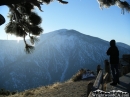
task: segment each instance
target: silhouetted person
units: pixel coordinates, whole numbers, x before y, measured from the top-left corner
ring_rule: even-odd
[[[115,40],[111,40],[110,42],[110,46],[108,50],[107,51],[107,55],[110,55],[110,61],[113,78],[113,82],[109,85],[117,85],[117,82],[119,85],[119,73],[118,69],[119,59],[119,51],[117,47],[116,48],[116,44]]]

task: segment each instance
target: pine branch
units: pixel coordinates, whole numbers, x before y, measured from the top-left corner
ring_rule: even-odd
[[[29,17],[29,19],[33,26],[34,25],[39,25],[42,21],[41,17],[39,16],[37,16],[39,15],[34,12],[32,12]]]
[[[25,51],[27,54],[31,54],[34,50],[34,46],[32,46],[28,44],[27,43],[25,47]]]
[[[42,11],[43,12],[40,5],[41,3],[36,0],[32,0],[32,2],[31,2],[33,5],[38,7],[40,11]]]
[[[56,0],[63,4],[68,4],[68,2],[66,1],[60,0]]]
[[[8,5],[13,4],[17,4],[22,2],[26,0],[1,0],[0,2],[0,6],[3,5]]]
[[[33,1],[31,0],[0,0],[0,6],[5,5],[18,4],[27,2],[25,3],[31,3]]]
[[[39,39],[37,37],[33,36],[28,36],[30,37],[30,41],[32,44],[33,46],[34,44],[34,43],[39,41]]]
[[[117,5],[120,9],[121,7],[121,13],[125,14],[124,13],[125,9],[127,12],[130,12],[130,4],[128,2],[119,0],[97,0],[99,4],[101,9],[106,8],[108,8],[113,5]]]
[[[54,0],[40,0],[40,2],[42,2],[48,4]]]
[[[25,51],[27,54],[31,54],[34,50],[34,46],[32,46],[28,44],[27,43],[25,39],[26,35],[25,33],[24,36],[25,37],[23,37],[25,45]]]
[[[43,31],[43,30],[40,26],[30,25],[29,30],[29,32],[33,35],[37,36],[41,34]]]

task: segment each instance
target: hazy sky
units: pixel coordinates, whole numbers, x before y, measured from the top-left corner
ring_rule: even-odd
[[[43,21],[41,25],[43,27],[44,31],[43,33],[45,33],[56,30],[61,29],[74,29],[78,31],[87,35],[89,35],[101,38],[102,39],[109,41],[112,39],[114,39],[118,42],[122,42],[127,44],[130,45],[130,13],[126,12],[125,13],[123,16],[121,13],[121,9],[116,6],[112,6],[109,8],[101,10],[97,1],[95,0],[67,0],[70,2],[66,5],[60,4],[56,1],[48,5],[44,5],[43,4],[42,9],[44,12],[40,12],[37,7],[35,11],[42,17]],[[5,26],[8,22],[7,15],[8,15],[8,11],[9,9],[5,6],[1,6],[0,9],[0,14],[4,15],[6,18],[6,22],[4,25],[0,26],[0,39],[7,39],[7,36],[4,30]],[[8,39],[17,39],[15,36],[9,35],[8,34]],[[126,0],[129,2],[130,4],[130,0]]]

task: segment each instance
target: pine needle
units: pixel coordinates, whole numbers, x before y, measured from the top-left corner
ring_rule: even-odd
[[[27,54],[31,54],[34,50],[35,49],[34,46],[32,46],[28,44],[27,43],[25,47],[25,51]]]
[[[30,41],[33,45],[36,41],[37,42],[40,40],[38,38],[34,36],[30,36]]]

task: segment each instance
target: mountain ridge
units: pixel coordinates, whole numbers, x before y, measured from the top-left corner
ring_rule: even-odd
[[[106,54],[106,50],[107,50],[109,46],[109,42],[105,41],[101,39],[86,35],[74,30],[70,30],[62,29],[63,30],[52,31],[54,32],[44,34],[40,36],[40,41],[36,44],[34,52],[31,54],[26,54],[23,49],[24,49],[24,45],[23,41],[20,41],[19,44],[13,43],[12,42],[2,43],[2,50],[0,47],[0,52],[1,50],[2,54],[0,54],[0,76],[2,76],[0,82],[0,86],[7,89],[12,91],[16,90],[21,91],[32,88],[38,87],[38,86],[51,84],[58,81],[58,82],[62,82],[66,80],[71,78],[80,68],[85,68],[93,70],[96,70],[97,65],[101,64],[100,65],[104,68],[104,60],[109,58]],[[120,51],[120,57],[124,54],[130,54],[130,50],[129,49],[118,46]],[[1,46],[1,41],[0,44]]]

